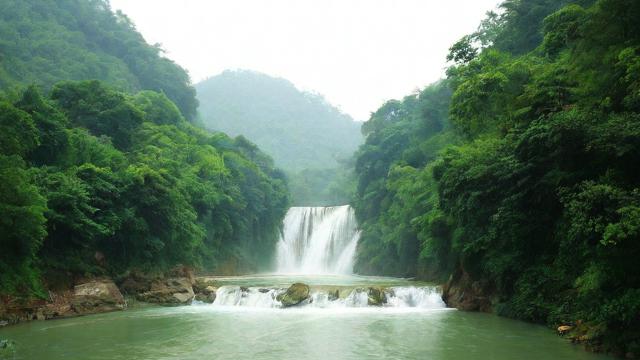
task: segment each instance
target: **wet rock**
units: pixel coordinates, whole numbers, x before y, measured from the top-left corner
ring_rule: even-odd
[[[283,293],[278,295],[276,299],[281,302],[283,307],[288,307],[300,304],[302,302],[308,299],[310,295],[310,289],[308,285],[301,283],[294,283]]]
[[[339,299],[340,297],[339,289],[336,289],[333,291],[330,290],[328,293],[328,300],[330,301],[334,301]]]
[[[215,281],[202,278],[196,278],[195,282],[193,285],[193,289],[194,293],[198,294],[201,293],[207,293],[206,290],[209,287],[216,289],[217,285]]]
[[[208,303],[212,303],[215,301],[217,288],[214,281],[201,278],[197,278],[193,286],[193,290],[195,294],[195,300],[202,302]]]
[[[151,290],[137,295],[136,299],[140,301],[168,305],[176,305],[189,304],[194,299],[195,295],[191,282],[188,278],[171,278],[163,280],[157,280],[152,283]]]
[[[466,271],[459,269],[450,278],[443,288],[442,298],[448,307],[451,307],[466,311],[471,311],[492,312],[492,307],[491,290],[489,286],[478,281],[474,281]]]
[[[370,287],[369,287],[367,292],[368,300],[368,305],[371,306],[380,306],[384,305],[387,301],[387,299],[384,290],[380,288]]]
[[[208,286],[203,289],[199,289],[200,291],[196,293],[195,298],[195,300],[207,303],[212,303],[215,301],[217,288],[216,288],[212,286]]]
[[[258,291],[261,293],[267,293],[271,290],[267,288],[260,288]]]
[[[216,293],[214,292],[213,292],[209,294],[201,294],[203,293],[197,294],[195,296],[195,300],[202,302],[211,304],[212,303],[215,301],[216,297]]]
[[[73,296],[71,300],[71,307],[78,315],[106,312],[119,310],[123,310],[126,306],[123,296],[113,281],[109,280],[95,280],[75,286]],[[46,318],[43,308],[36,313],[36,318],[44,320]]]
[[[567,325],[561,325],[563,326],[559,326],[557,329],[558,334],[563,335],[567,333],[573,329],[573,326]]]
[[[41,321],[46,320],[45,313],[44,315],[44,310],[45,309],[41,308],[36,311],[36,320],[40,320]]]

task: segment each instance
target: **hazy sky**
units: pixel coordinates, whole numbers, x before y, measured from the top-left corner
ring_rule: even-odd
[[[194,83],[229,69],[250,69],[291,80],[298,88],[321,93],[329,101],[358,120],[364,120],[386,100],[402,97],[442,77],[444,73],[445,59],[449,46],[462,36],[475,30],[486,11],[496,8],[498,0],[225,0],[111,0],[113,9],[120,9],[130,17],[149,43],[161,43],[169,57],[188,70]]]

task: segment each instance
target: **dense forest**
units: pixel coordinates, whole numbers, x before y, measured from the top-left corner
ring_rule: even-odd
[[[285,176],[255,145],[241,137],[234,139],[220,133],[211,133],[193,125],[189,120],[195,116],[195,93],[184,70],[162,56],[159,48],[147,46],[123,14],[112,14],[107,1],[38,1],[8,1],[1,15],[0,105],[0,227],[2,250],[0,254],[0,294],[44,296],[44,290],[61,282],[72,284],[75,277],[108,275],[116,276],[134,268],[146,271],[162,271],[179,264],[224,273],[254,271],[270,262],[289,198]]]
[[[163,273],[179,264],[224,275],[254,272],[270,266],[288,206],[353,204],[362,233],[357,247],[356,274],[413,277],[446,285],[463,289],[466,308],[554,326],[571,323],[579,341],[596,350],[640,354],[640,339],[640,129],[640,0],[505,0],[497,12],[489,12],[476,31],[451,45],[445,78],[401,99],[388,101],[358,130],[359,124],[315,94],[303,93],[288,81],[249,71],[228,71],[192,87],[188,72],[165,57],[159,45],[148,45],[125,14],[113,12],[107,0],[0,0],[0,201],[0,298],[45,299],[53,286],[71,287],[77,279],[107,276],[116,279],[137,270]]]
[[[506,0],[498,13],[489,13],[476,32],[464,37],[450,48],[447,78],[399,101],[390,101],[380,108],[362,128],[367,140],[357,153],[356,170],[358,179],[355,206],[363,231],[356,268],[361,273],[412,276],[469,285],[468,293],[481,293],[490,299],[490,306],[498,314],[551,325],[578,323],[581,339],[596,349],[636,353],[640,350],[640,274],[637,263],[640,248],[640,2],[633,0],[602,0],[596,1]]]
[[[197,106],[194,89],[185,70],[163,56],[163,52],[159,45],[149,46],[136,30],[133,24],[122,12],[113,13],[107,0],[2,0],[0,16],[0,88],[5,89],[26,84],[38,84],[48,91],[56,83],[63,80],[80,80],[95,79],[104,81],[122,91],[135,92],[142,90],[152,90],[163,93],[177,105],[188,121],[195,118]]]
[[[241,135],[254,142],[266,153],[273,157],[276,165],[285,170],[289,179],[294,205],[332,205],[348,203],[353,192],[352,155],[363,140],[359,130],[360,124],[334,107],[318,95],[300,91],[290,81],[247,70],[229,70],[195,85],[201,106],[198,111],[206,128],[224,132],[232,136]]]

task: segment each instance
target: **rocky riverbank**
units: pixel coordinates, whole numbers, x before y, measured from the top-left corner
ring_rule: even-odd
[[[205,278],[197,278],[190,269],[183,267],[178,267],[165,274],[149,274],[137,271],[129,272],[115,279],[105,277],[81,280],[71,288],[60,290],[49,290],[47,299],[28,299],[8,296],[0,298],[0,327],[27,321],[63,318],[115,311],[125,310],[129,303],[128,299],[134,299],[141,302],[163,305],[186,305],[195,300],[211,304],[215,299],[217,287],[214,282]]]
[[[491,313],[496,313],[495,309],[499,302],[492,287],[486,283],[481,281],[472,279],[467,272],[462,269],[458,269],[442,287],[442,298],[447,307],[454,308],[465,311],[475,311]],[[558,335],[570,340],[573,344],[582,345],[587,351],[594,352],[601,352],[610,353],[621,358],[632,359],[637,359],[640,355],[629,351],[623,352],[616,348],[607,347],[601,336],[601,326],[578,319],[577,320],[564,323],[550,323],[546,325],[557,330]]]

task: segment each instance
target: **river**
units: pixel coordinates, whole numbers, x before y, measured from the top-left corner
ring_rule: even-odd
[[[125,311],[69,319],[31,322],[0,329],[0,337],[16,341],[15,359],[57,360],[62,359],[251,359],[299,360],[304,359],[431,359],[435,360],[456,359],[528,360],[553,359],[597,360],[610,358],[589,353],[559,337],[545,327],[480,313],[470,313],[449,309],[427,302],[428,306],[417,307],[405,306],[326,306],[309,304],[284,310],[257,303],[241,305],[204,304],[176,307],[143,307]],[[336,285],[345,291],[372,284],[382,284],[394,288],[428,288],[430,286],[399,279],[340,276],[318,276],[316,282],[309,276],[259,276],[255,277],[222,278],[220,282],[241,284],[249,289],[262,288],[268,283],[281,284],[304,280],[311,284],[314,292]]]
[[[291,208],[285,220],[283,237],[278,245],[277,273],[234,277],[212,277],[218,286],[216,299],[213,304],[198,303],[177,307],[135,306],[126,311],[50,321],[36,321],[0,329],[0,338],[15,341],[14,359],[56,360],[61,359],[212,359],[291,360],[314,359],[426,359],[441,360],[478,359],[505,360],[510,359],[533,360],[548,359],[587,360],[610,359],[606,356],[589,353],[561,338],[545,327],[502,318],[489,314],[464,312],[446,308],[440,296],[440,289],[432,284],[397,278],[359,276],[351,274],[355,249],[359,234],[352,211],[349,207],[329,208]],[[291,283],[304,283],[310,286],[310,297],[296,306],[284,308],[277,298]],[[374,306],[370,301],[371,289],[378,289],[384,304]]]

